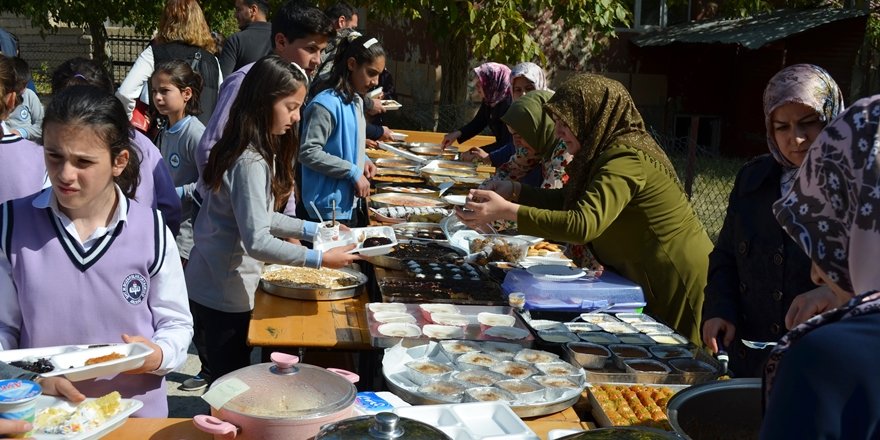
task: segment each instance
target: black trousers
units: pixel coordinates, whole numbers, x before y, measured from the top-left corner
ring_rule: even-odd
[[[228,373],[250,365],[250,357],[252,348],[247,345],[247,336],[251,312],[230,313],[219,311],[189,300],[194,323],[194,331],[193,342],[197,350],[202,365],[201,376],[211,383],[216,379]]]

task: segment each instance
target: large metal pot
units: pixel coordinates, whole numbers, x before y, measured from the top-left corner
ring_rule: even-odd
[[[314,439],[317,440],[369,440],[373,439],[386,440],[400,439],[413,440],[450,440],[449,436],[439,429],[423,422],[399,416],[393,413],[384,412],[374,415],[369,415],[351,418],[333,424],[325,425]]]
[[[667,402],[667,414],[669,421],[676,433],[688,440],[723,440],[728,439],[739,440],[758,439],[763,416],[762,412],[761,379],[733,379],[705,383],[688,388],[677,393]]]
[[[351,417],[357,392],[353,383],[359,379],[356,374],[344,370],[323,368],[299,363],[298,357],[277,352],[271,355],[272,362],[248,366],[223,376],[212,384],[210,392],[216,389],[231,392],[234,396],[217,408],[211,407],[211,416],[199,415],[194,417],[194,423],[198,429],[214,435],[215,440],[239,439],[250,440],[270,440],[311,439],[317,434],[322,426]]]

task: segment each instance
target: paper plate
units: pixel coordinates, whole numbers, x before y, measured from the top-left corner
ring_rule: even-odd
[[[464,206],[467,200],[467,195],[448,195],[443,197],[443,200],[451,205]]]
[[[548,264],[541,264],[528,267],[526,271],[538,279],[552,281],[571,281],[579,279],[585,276],[586,272],[581,269],[568,266]]]

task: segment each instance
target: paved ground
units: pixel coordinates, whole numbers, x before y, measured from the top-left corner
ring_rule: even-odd
[[[170,374],[166,376],[169,405],[169,417],[174,418],[190,418],[198,414],[209,414],[210,410],[209,406],[201,397],[205,390],[193,391],[183,391],[178,388],[183,381],[198,373],[200,367],[200,363],[195,353],[195,348],[191,345],[189,350],[189,354],[186,362],[181,370]],[[251,359],[252,363],[258,363],[260,358],[260,349],[254,349]]]

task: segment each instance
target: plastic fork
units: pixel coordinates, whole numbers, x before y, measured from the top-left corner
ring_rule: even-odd
[[[771,346],[775,346],[779,343],[775,342],[771,342],[753,341],[741,339],[742,343],[748,348],[761,350]]]

